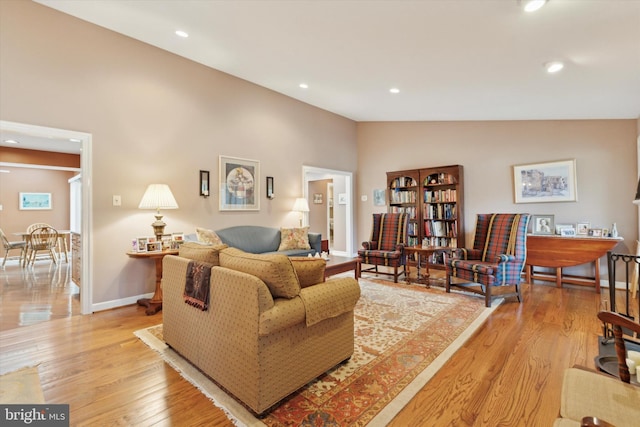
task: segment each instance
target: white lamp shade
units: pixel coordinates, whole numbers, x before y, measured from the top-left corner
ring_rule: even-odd
[[[138,207],[140,209],[151,209],[155,210],[164,209],[176,209],[179,207],[168,185],[166,184],[152,184],[148,186]]]
[[[297,198],[294,204],[293,211],[300,212],[308,212],[310,211],[308,203],[306,198]]]

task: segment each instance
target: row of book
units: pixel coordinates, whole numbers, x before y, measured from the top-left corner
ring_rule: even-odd
[[[441,184],[455,184],[455,179],[453,175],[442,173],[438,174],[433,174],[428,176],[424,181],[424,185]]]
[[[453,220],[457,218],[457,204],[424,204],[424,218],[427,219]]]
[[[415,206],[411,207],[404,207],[392,206],[388,209],[390,213],[406,213],[409,215],[409,219],[415,219],[416,217],[417,210]]]
[[[457,231],[455,222],[453,222],[434,220],[436,221],[425,221],[424,224],[425,237],[457,237]]]
[[[454,202],[458,201],[457,200],[457,189],[442,189],[444,190],[428,191],[430,190],[424,191],[424,201],[427,203]]]
[[[416,203],[416,191],[396,191],[398,190],[390,192],[391,198],[391,203]]]
[[[428,244],[431,246],[438,247],[449,247],[453,248],[457,247],[457,238],[455,237],[427,237]]]
[[[409,177],[398,177],[392,181],[390,185],[392,189],[399,188],[417,186],[416,182],[413,178]]]

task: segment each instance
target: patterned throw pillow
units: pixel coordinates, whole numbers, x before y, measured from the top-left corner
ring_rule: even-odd
[[[217,234],[212,230],[196,227],[197,240],[201,242],[213,245],[219,245],[223,244],[223,243]]]
[[[281,242],[278,251],[290,250],[297,249],[311,249],[309,242],[308,235],[309,227],[304,227],[300,228],[281,228]]]

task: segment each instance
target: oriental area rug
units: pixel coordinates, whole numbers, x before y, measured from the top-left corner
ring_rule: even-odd
[[[237,426],[348,426],[385,425],[393,418],[482,324],[500,302],[496,300],[491,308],[484,308],[484,298],[457,293],[446,294],[442,288],[427,288],[417,285],[395,284],[380,279],[360,278],[362,295],[355,309],[355,352],[349,361],[334,368],[291,395],[264,416],[257,418],[241,404],[223,391],[212,381],[179,355],[165,345],[162,339],[162,325],[134,332],[145,344],[160,353],[164,360],[201,391],[217,406],[221,408]]]

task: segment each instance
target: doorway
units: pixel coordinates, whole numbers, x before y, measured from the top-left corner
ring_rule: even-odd
[[[352,172],[307,166],[303,166],[303,196],[308,200],[313,201],[314,194],[310,190],[310,186],[315,181],[330,181],[332,191],[329,197],[329,190],[326,197],[327,211],[323,210],[327,216],[327,240],[331,239],[331,252],[339,256],[354,256],[354,240],[353,177]]]
[[[92,287],[90,287],[92,266],[93,261],[89,250],[91,242],[90,235],[92,217],[91,212],[91,157],[92,135],[87,133],[20,123],[0,120],[0,132],[13,133],[35,138],[40,140],[61,141],[79,141],[80,145],[81,203],[81,257],[82,261],[81,268],[80,304],[81,314],[92,314]],[[46,145],[39,150],[46,151]]]

